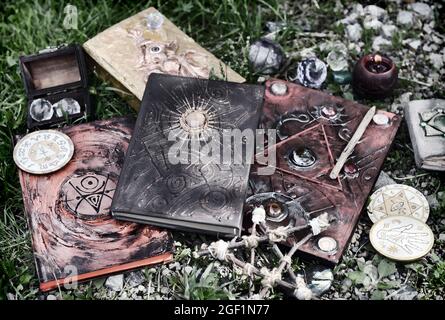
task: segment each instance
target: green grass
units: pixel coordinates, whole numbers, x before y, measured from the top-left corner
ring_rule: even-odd
[[[344,28],[334,23],[342,17],[342,10],[333,10],[336,1],[318,1],[320,8],[316,8],[311,1],[259,0],[255,1],[239,0],[119,1],[106,0],[92,1],[32,1],[3,1],[0,10],[0,36],[2,40],[0,47],[0,262],[0,299],[4,299],[7,292],[23,298],[36,298],[38,285],[33,259],[29,232],[26,225],[16,167],[12,159],[12,139],[14,135],[26,132],[26,98],[18,66],[18,56],[32,54],[45,47],[74,42],[82,43],[108,27],[150,6],[155,6],[185,32],[251,82],[256,82],[258,76],[250,71],[247,59],[249,43],[264,34],[265,21],[286,22],[287,28],[278,34],[277,40],[288,55],[294,56],[290,64],[297,62],[299,50],[317,46],[320,42],[330,40],[301,33],[307,28],[315,32],[332,32],[337,40],[344,40]],[[204,278],[207,265],[194,261],[194,271],[189,275],[178,275],[171,278],[169,285],[176,291],[178,296],[193,298],[236,297],[236,291],[247,286],[241,283],[223,286],[220,280],[213,277],[210,269]],[[97,103],[97,117],[101,119],[133,112],[110,85],[91,77],[91,92]],[[409,173],[414,166],[406,129],[402,129],[397,138],[393,150],[388,157],[384,169],[392,172]],[[441,263],[431,267],[425,266],[418,273],[418,287],[443,287],[445,271],[442,258]],[[434,191],[443,190],[443,183],[438,174],[415,169],[412,175],[421,177],[402,182],[418,187],[429,178],[433,180]],[[67,30],[63,28],[64,8],[69,3],[78,7],[78,30]],[[65,298],[87,299],[93,297],[92,291],[100,281],[86,284],[86,290],[62,294]],[[331,82],[327,87],[331,92],[352,98],[350,87],[339,86]],[[403,39],[411,36],[412,30],[403,34],[399,32],[393,42],[395,50],[400,50]],[[365,52],[369,51],[372,44],[372,32],[364,32]],[[445,198],[441,197],[439,208],[432,213],[439,215],[445,211]],[[404,81],[402,90],[411,90],[416,84]],[[379,103],[382,107],[391,104],[392,98]],[[443,227],[437,227],[435,232],[444,232]],[[356,60],[355,54],[351,53],[351,59]],[[319,53],[323,59],[327,53]],[[364,100],[364,103],[376,103]]]

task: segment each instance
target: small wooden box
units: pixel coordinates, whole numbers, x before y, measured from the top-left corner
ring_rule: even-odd
[[[82,117],[91,115],[91,105],[90,96],[88,90],[88,82],[86,66],[84,55],[82,47],[76,44],[52,49],[47,49],[37,54],[26,56],[21,56],[19,59],[21,72],[28,100],[28,106],[27,125],[30,130],[37,127],[44,128],[54,126],[66,120],[73,121]]]
[[[143,96],[149,74],[154,72],[193,77],[208,78],[210,74],[235,82],[242,82],[246,80],[198,44],[162,15],[163,21],[159,29],[149,30],[147,17],[151,14],[160,15],[156,9],[151,7],[112,26],[86,42],[83,46],[88,55],[92,58],[96,73],[102,79],[112,82],[114,86],[123,91],[122,96],[127,99],[132,107],[138,110]]]

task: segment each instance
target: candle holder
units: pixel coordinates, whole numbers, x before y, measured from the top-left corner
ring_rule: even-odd
[[[382,98],[390,95],[397,83],[398,73],[396,66],[390,58],[377,54],[368,54],[359,59],[353,70],[353,88],[355,93],[362,97],[377,98]]]

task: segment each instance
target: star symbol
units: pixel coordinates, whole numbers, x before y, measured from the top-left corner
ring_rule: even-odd
[[[412,215],[413,212],[418,209],[419,206],[416,203],[410,202],[406,196],[405,192],[402,190],[391,196],[387,194],[383,194],[383,203],[385,207],[385,211],[394,215]]]
[[[388,252],[394,254],[398,252],[398,248],[394,245],[390,245],[392,246],[388,247]]]

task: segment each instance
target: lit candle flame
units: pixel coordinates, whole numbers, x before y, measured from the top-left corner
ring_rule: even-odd
[[[381,56],[377,54],[377,55],[374,56],[374,61],[379,64],[382,62],[382,57]]]

